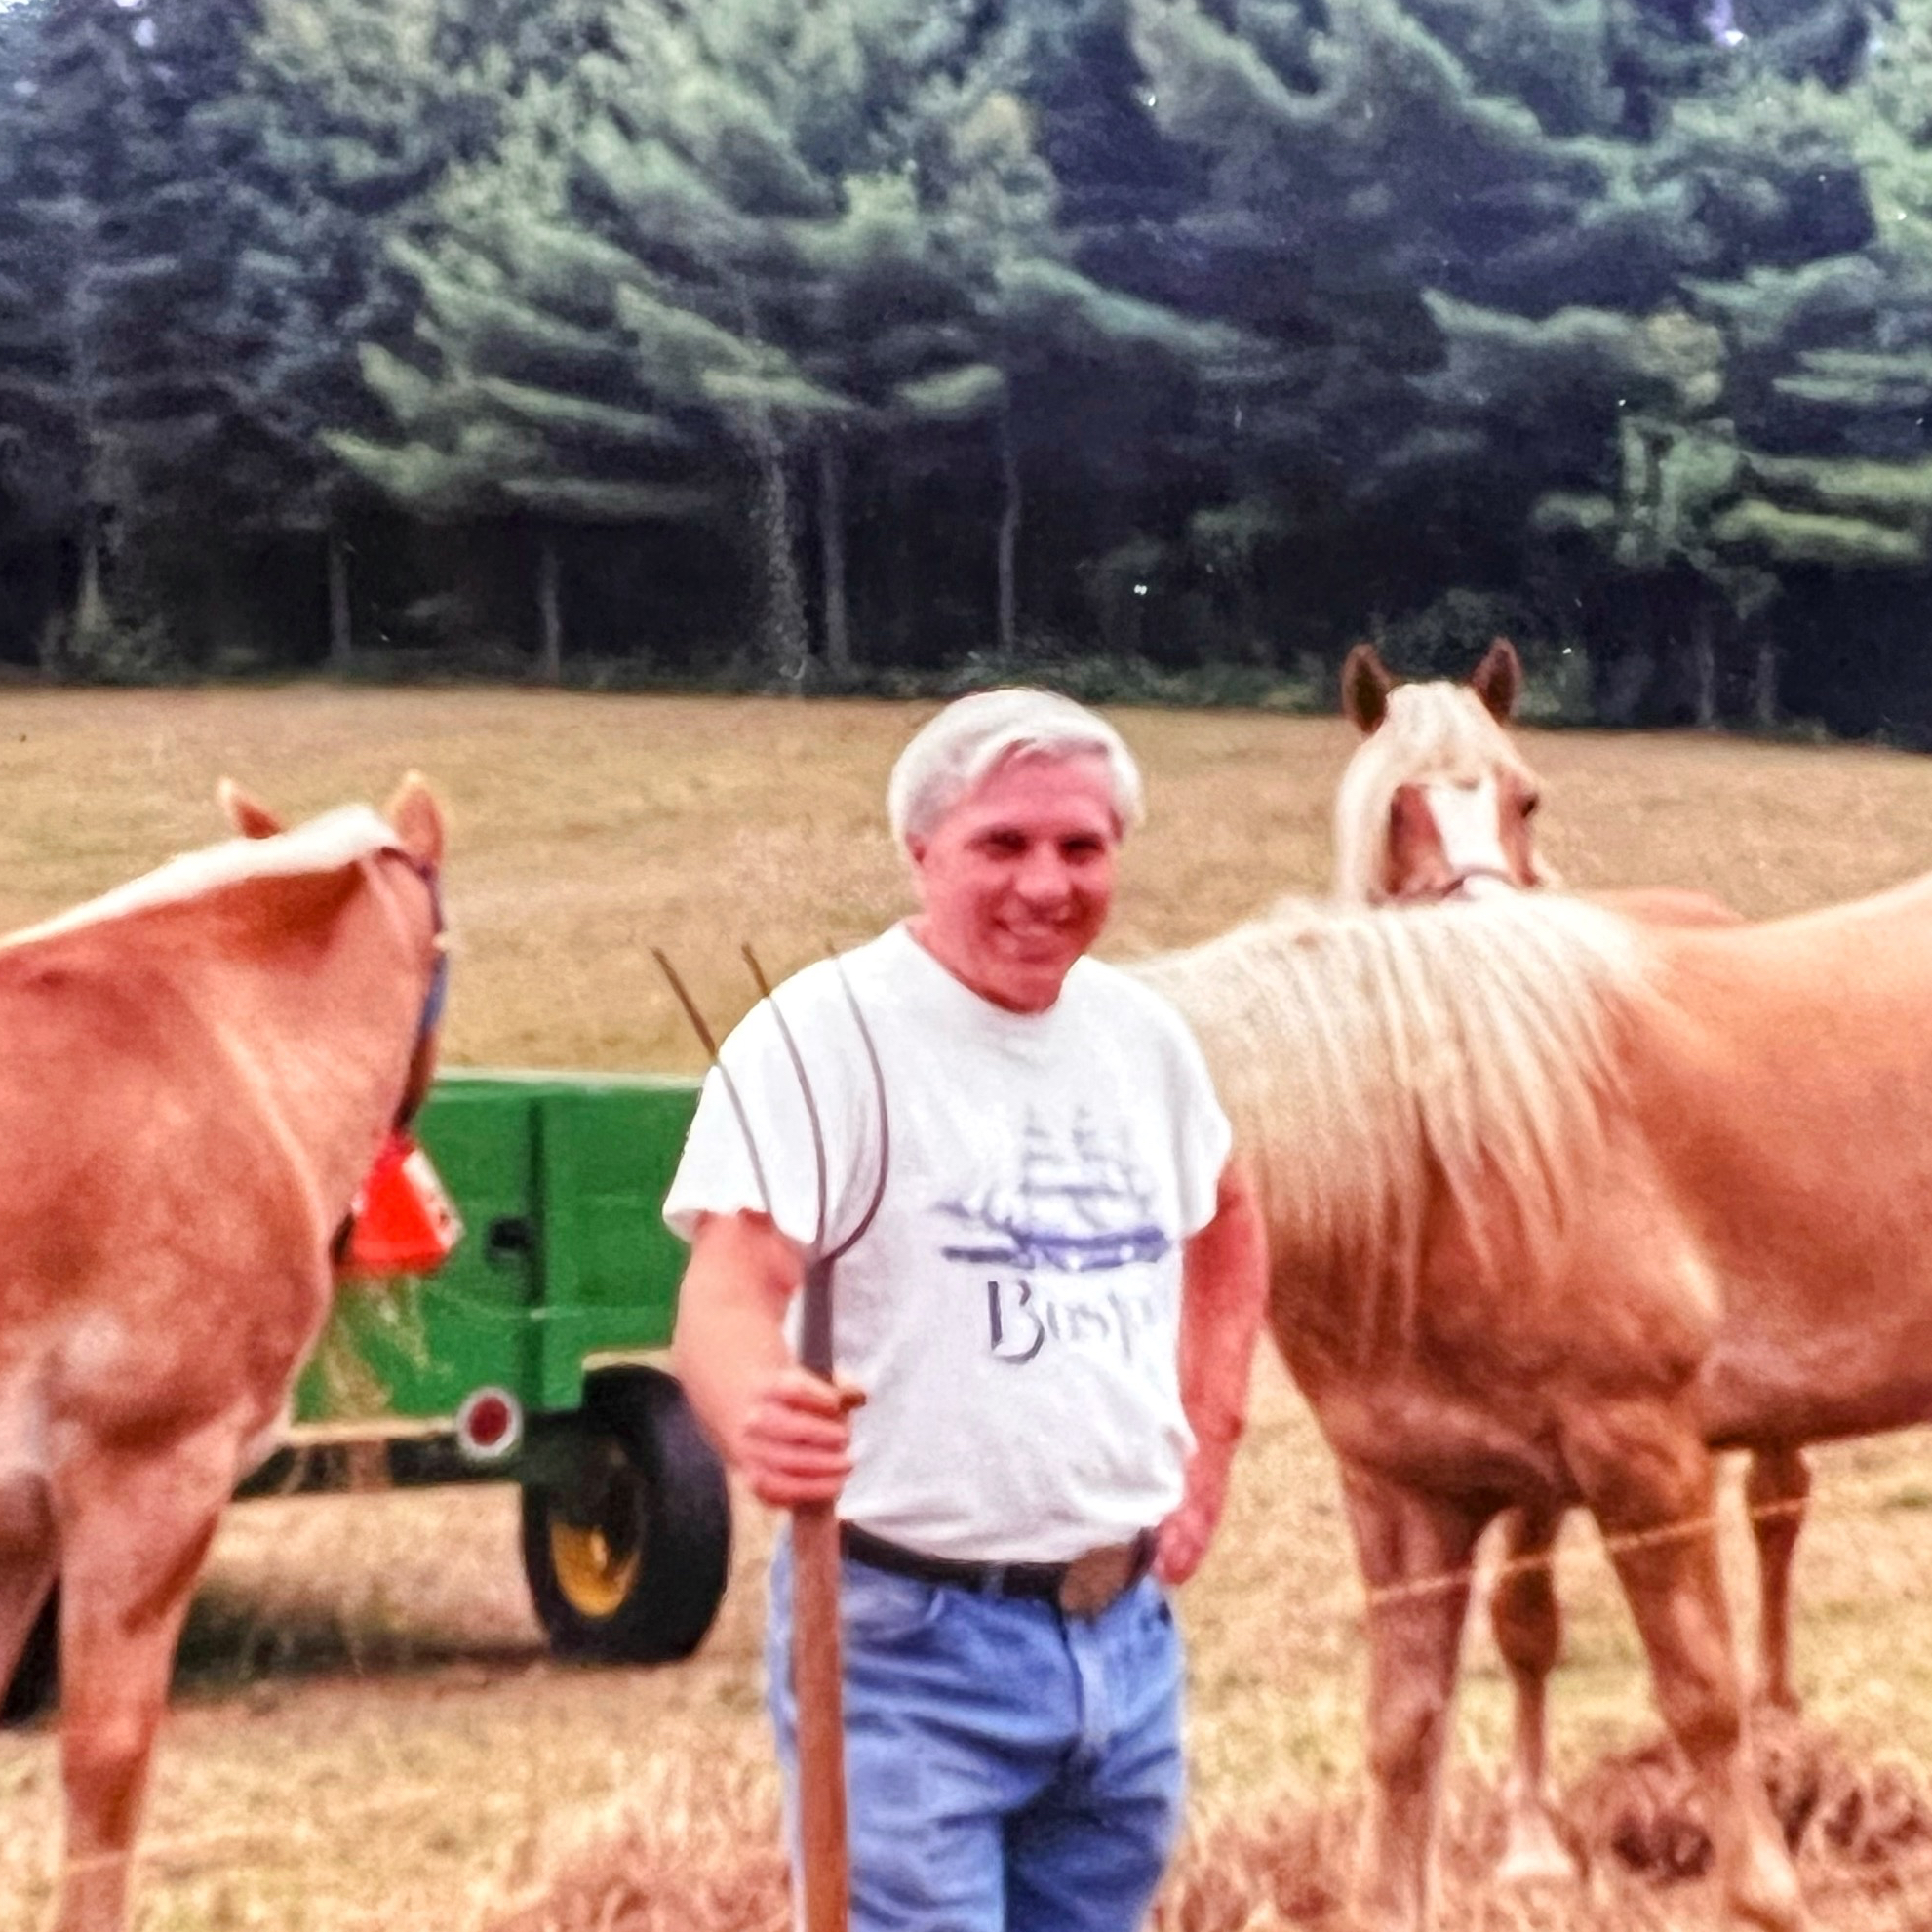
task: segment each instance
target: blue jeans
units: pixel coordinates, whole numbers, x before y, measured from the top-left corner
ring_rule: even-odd
[[[1161,1587],[1147,1578],[1090,1622],[1063,1617],[1052,1605],[923,1583],[847,1561],[842,1574],[842,1636],[852,1932],[1132,1932],[1142,1923],[1177,1834],[1183,1798],[1181,1645]],[[796,1711],[790,1683],[790,1538],[781,1537],[773,1558],[766,1657],[769,1705],[783,1776],[786,1836],[797,1871]]]

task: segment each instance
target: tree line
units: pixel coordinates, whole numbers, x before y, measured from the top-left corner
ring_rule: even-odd
[[[1359,635],[1413,670],[1454,670],[1498,628],[1518,640],[1546,712],[1617,721],[1803,718],[1932,743],[1932,656],[1920,645],[1932,534],[1932,0],[20,0],[0,7],[0,662],[102,680],[309,666],[888,690],[1027,662],[1113,694],[1313,695]]]

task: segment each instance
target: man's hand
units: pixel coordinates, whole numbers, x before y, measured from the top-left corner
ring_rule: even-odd
[[[828,1382],[796,1363],[782,1332],[786,1307],[799,1285],[802,1270],[799,1249],[762,1214],[704,1216],[696,1231],[681,1292],[673,1348],[676,1370],[707,1434],[727,1461],[744,1474],[755,1495],[769,1506],[787,1508],[834,1502],[851,1472],[849,1411],[863,1402],[863,1394],[848,1381]]]
[[[1225,1503],[1231,1462],[1244,1424],[1251,1359],[1262,1319],[1267,1289],[1266,1244],[1258,1200],[1243,1163],[1232,1159],[1220,1178],[1215,1218],[1188,1242],[1184,1254],[1178,1370],[1182,1402],[1197,1442],[1186,1470],[1183,1502],[1160,1526],[1154,1571],[1162,1582],[1175,1586],[1191,1578],[1207,1551]]]
[[[742,1471],[756,1497],[769,1506],[788,1509],[835,1502],[851,1471],[849,1411],[863,1402],[863,1394],[848,1381],[829,1382],[793,1363],[779,1369],[753,1390],[734,1441],[726,1443],[727,1456]]]
[[[1153,1572],[1162,1584],[1172,1587],[1187,1583],[1203,1561],[1218,1524],[1227,1495],[1230,1461],[1228,1454],[1198,1449],[1189,1459],[1183,1502],[1159,1525]]]

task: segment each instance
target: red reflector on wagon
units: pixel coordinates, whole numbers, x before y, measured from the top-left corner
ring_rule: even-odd
[[[455,1421],[457,1446],[464,1456],[475,1462],[491,1462],[505,1459],[521,1445],[523,1431],[523,1411],[514,1395],[500,1388],[487,1387],[472,1391],[460,1406]]]
[[[368,1177],[353,1203],[344,1270],[351,1274],[377,1276],[429,1273],[447,1260],[462,1235],[462,1223],[424,1151],[406,1134],[393,1131],[384,1143]]]

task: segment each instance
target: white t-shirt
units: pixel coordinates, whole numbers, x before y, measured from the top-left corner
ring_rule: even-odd
[[[689,1241],[700,1214],[766,1210],[808,1253],[835,1249],[861,1221],[880,1173],[881,1134],[877,1089],[851,1005],[863,1012],[883,1067],[889,1150],[886,1195],[869,1231],[834,1267],[835,1360],[868,1397],[853,1418],[855,1470],[839,1504],[843,1518],[928,1555],[995,1561],[1058,1561],[1156,1523],[1179,1503],[1191,1437],[1179,1400],[1176,1360],[1183,1240],[1210,1221],[1232,1136],[1198,1048],[1179,1014],[1152,990],[1095,960],[1077,961],[1051,1009],[1014,1014],[970,992],[898,926],[853,953],[804,969],[774,994],[809,1077],[827,1150],[824,1214],[801,1083],[768,1002],[748,1013],[722,1049],[756,1143],[762,1188],[720,1074],[709,1075],[664,1216]]]

